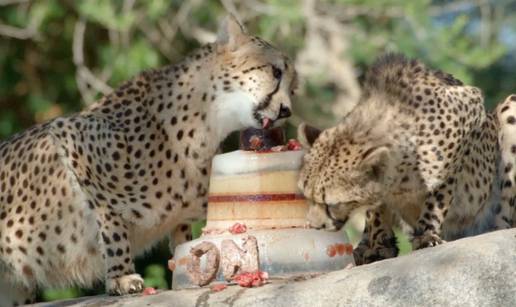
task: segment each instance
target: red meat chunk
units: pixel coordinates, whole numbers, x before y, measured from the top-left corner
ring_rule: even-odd
[[[235,224],[231,226],[229,230],[231,234],[238,234],[245,233],[247,230],[247,226],[244,224],[239,223],[235,223]]]
[[[287,149],[291,151],[301,150],[302,148],[301,144],[297,140],[293,139],[290,139],[287,144]]]
[[[256,272],[247,273],[243,273],[235,275],[232,280],[242,287],[257,287],[261,286],[266,283],[266,281],[268,278],[268,274],[267,272],[259,271],[254,271]]]
[[[151,287],[148,287],[144,289],[142,295],[145,296],[149,295],[153,295],[157,294],[157,292],[155,288]]]

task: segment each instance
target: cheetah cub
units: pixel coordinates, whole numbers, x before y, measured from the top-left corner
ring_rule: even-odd
[[[366,76],[364,96],[355,108],[336,126],[322,132],[302,124],[299,128],[299,138],[308,149],[300,175],[299,187],[312,202],[308,215],[309,222],[313,227],[336,230],[342,227],[353,210],[360,207],[368,208],[363,239],[355,250],[356,263],[361,264],[397,256],[398,251],[392,227],[394,222],[401,220],[403,228],[409,232],[414,249],[434,246],[450,240],[494,229],[511,228],[516,220],[514,207],[516,192],[515,178],[516,152],[516,95],[512,95],[492,113],[486,115],[480,90],[463,84],[449,74],[429,69],[419,62],[399,55],[387,55],[377,60]]]
[[[143,287],[143,279],[135,272],[133,259],[169,233],[176,243],[190,239],[188,223],[206,216],[207,192],[211,160],[222,141],[230,132],[248,127],[276,125],[290,115],[292,93],[296,75],[292,64],[285,55],[259,38],[248,35],[233,17],[228,17],[221,28],[216,42],[200,48],[180,63],[142,73],[79,114],[56,119],[23,132],[0,144],[0,306],[33,302],[35,289],[39,287],[57,287],[73,285],[88,287],[98,280],[104,280],[108,294],[117,295],[139,292]]]

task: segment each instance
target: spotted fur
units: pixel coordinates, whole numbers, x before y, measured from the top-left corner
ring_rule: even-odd
[[[514,178],[514,166],[516,162],[516,135],[513,131],[516,123],[516,103],[512,95],[492,113],[486,113],[480,89],[466,85],[448,74],[428,68],[418,61],[407,59],[399,55],[388,55],[379,59],[366,75],[364,97],[349,115],[337,126],[315,134],[304,126],[300,126],[300,138],[311,149],[305,157],[298,185],[307,198],[313,201],[308,218],[313,227],[333,229],[340,229],[355,208],[369,207],[363,240],[355,252],[358,264],[396,256],[397,250],[391,226],[395,218],[400,220],[406,230],[410,233],[413,247],[417,249],[441,244],[445,240],[450,240],[491,230],[514,226],[514,198],[516,194]]]
[[[34,292],[37,287],[80,285],[88,287],[100,280],[105,280],[107,293],[118,295],[142,291],[143,281],[134,270],[133,257],[142,253],[168,234],[176,244],[192,238],[188,222],[205,217],[211,158],[229,132],[248,127],[261,127],[264,117],[278,123],[290,113],[290,98],[295,82],[295,71],[286,56],[260,39],[246,34],[234,18],[229,17],[222,28],[217,42],[202,47],[178,64],[142,73],[79,114],[56,119],[23,132],[0,144],[0,306],[25,303],[34,299]]]

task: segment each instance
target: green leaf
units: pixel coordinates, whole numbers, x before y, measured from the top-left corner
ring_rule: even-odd
[[[135,15],[133,11],[130,11],[125,13],[117,12],[112,1],[106,0],[80,0],[78,8],[80,13],[87,17],[90,21],[98,23],[110,29],[122,31],[131,27],[135,20]]]

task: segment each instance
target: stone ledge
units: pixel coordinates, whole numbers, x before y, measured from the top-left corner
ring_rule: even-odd
[[[259,288],[250,289],[232,286],[221,292],[214,293],[209,289],[203,289],[172,291],[164,291],[152,296],[136,296],[114,297],[101,296],[41,304],[36,306],[180,306],[308,306],[476,306],[516,306],[516,229],[499,231],[455,241],[439,246],[414,252],[408,255],[346,270],[338,271],[307,280],[299,281],[275,282]]]

